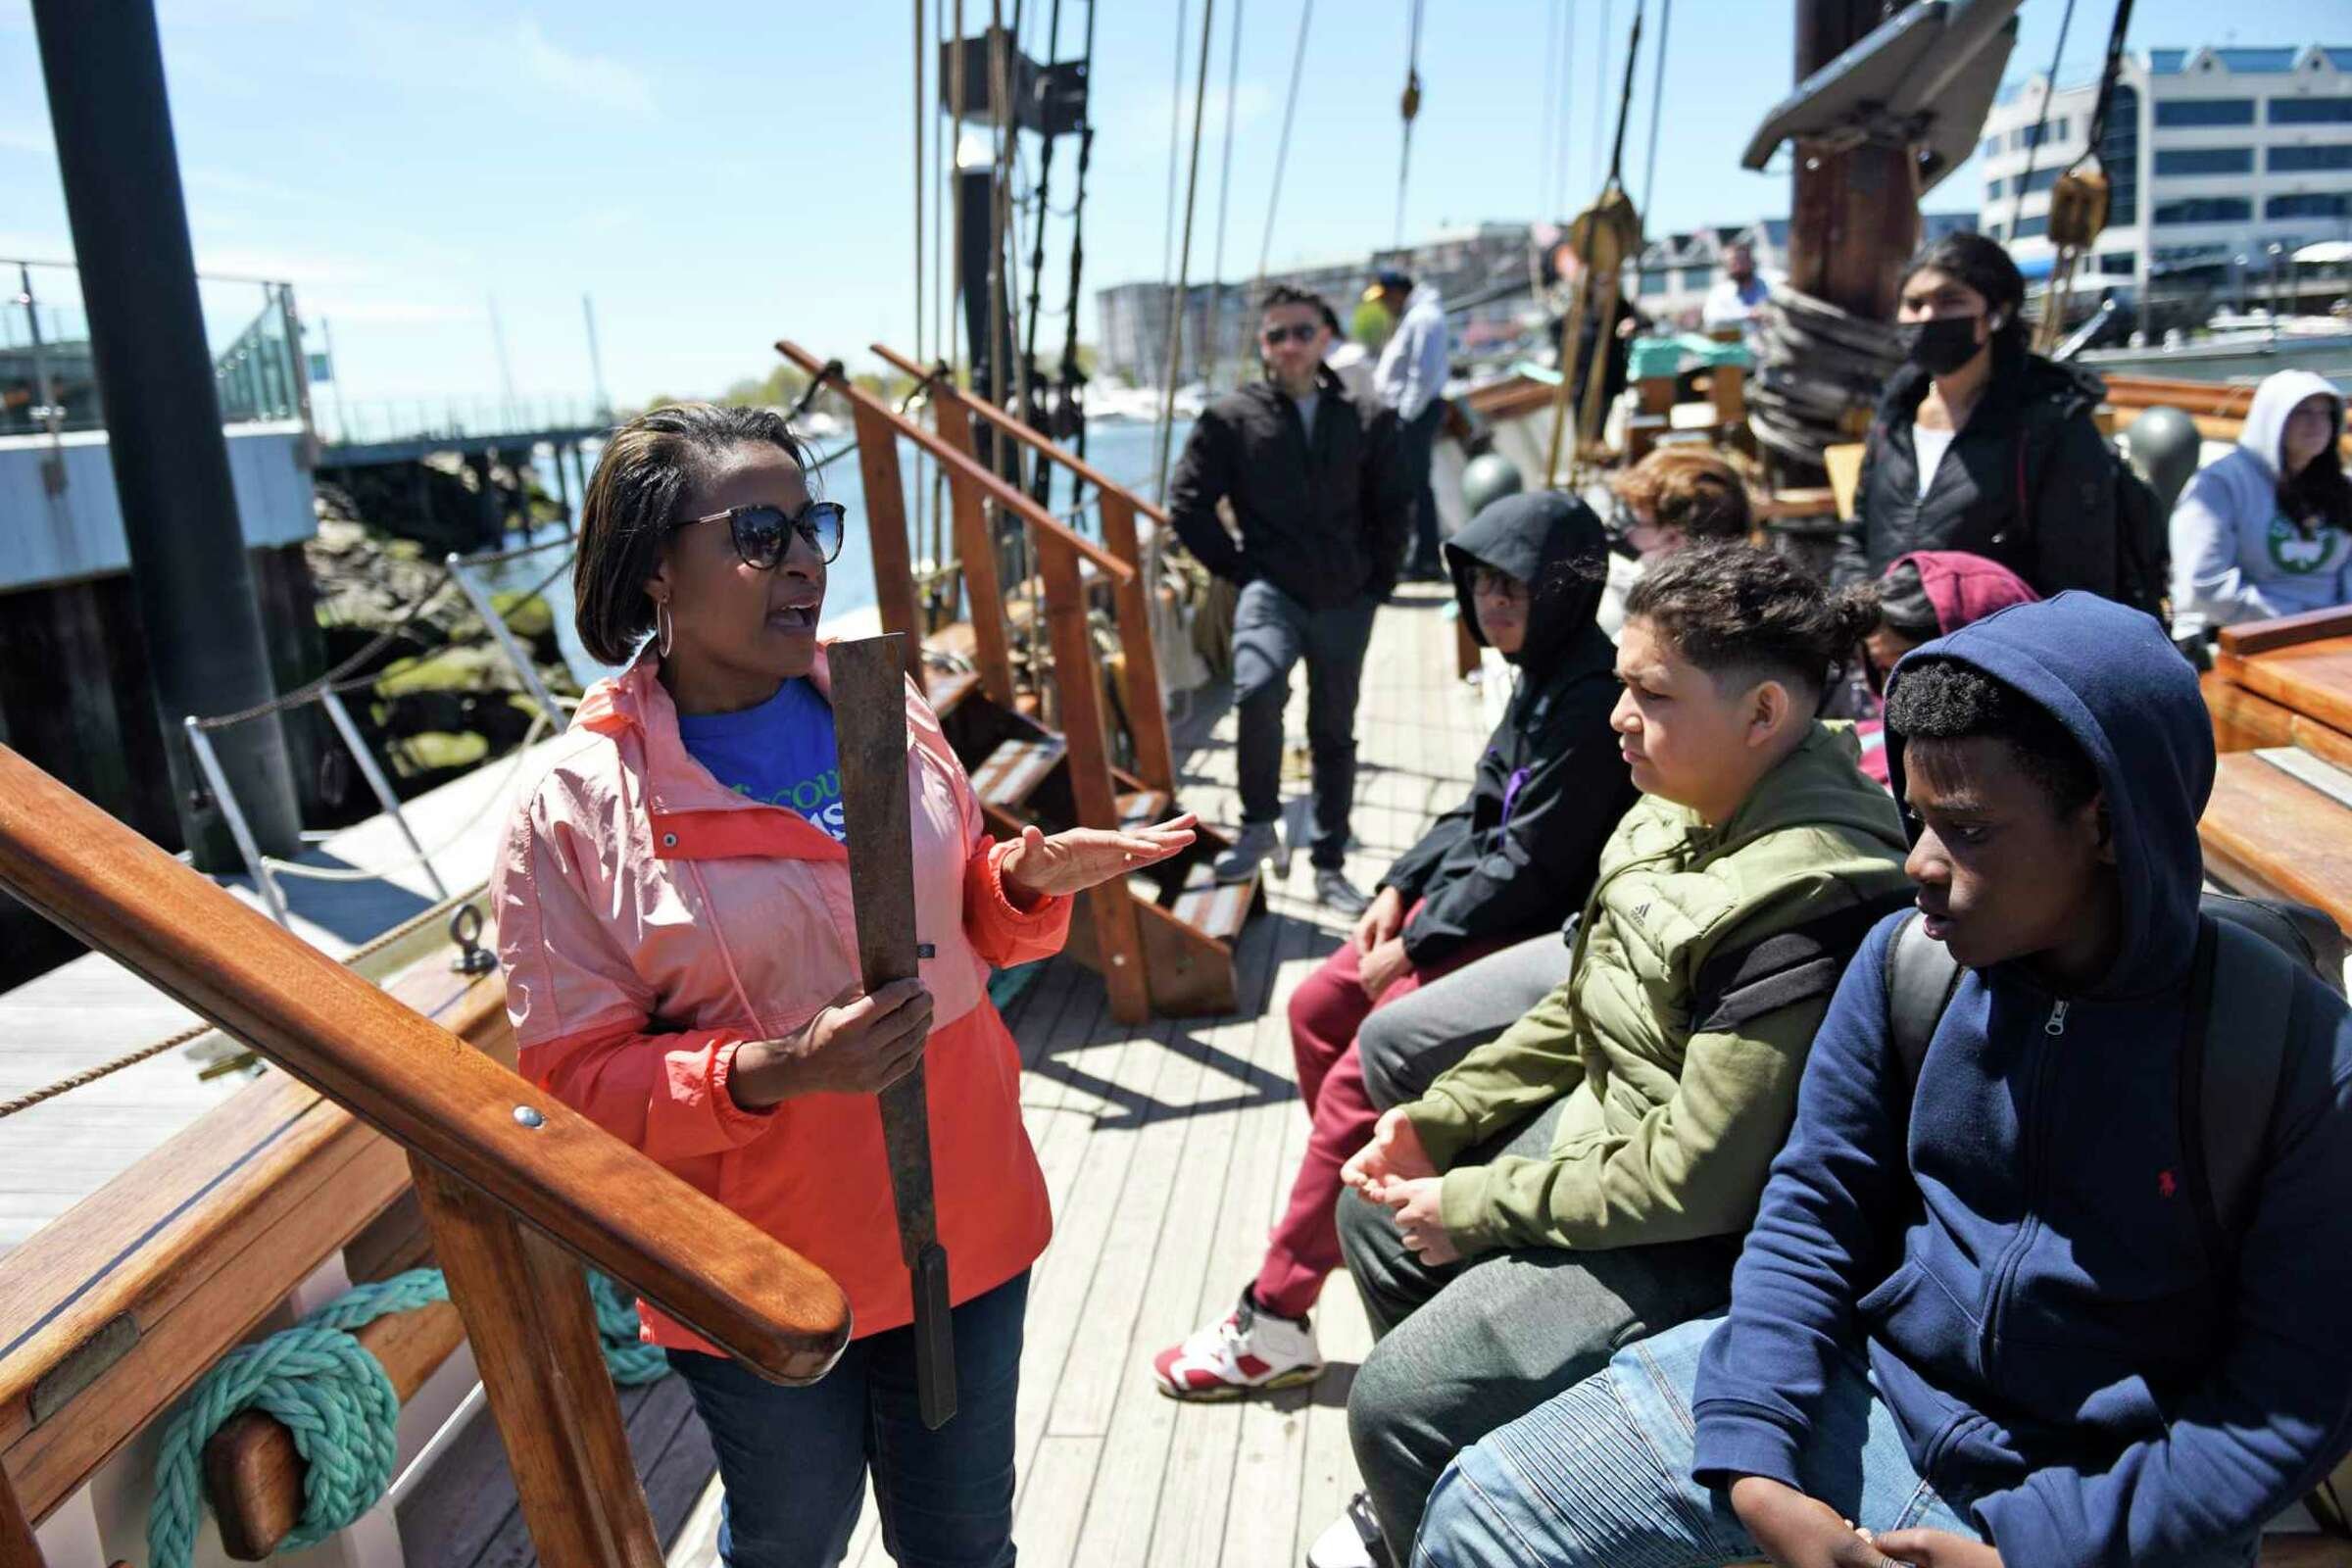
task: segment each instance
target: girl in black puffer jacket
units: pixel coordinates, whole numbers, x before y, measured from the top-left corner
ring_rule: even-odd
[[[2106,392],[2096,374],[2032,355],[2025,346],[2022,276],[2001,246],[1975,233],[1959,233],[1941,239],[1911,261],[1903,281],[1897,319],[1908,361],[1889,380],[1868,436],[1854,523],[1840,541],[1834,580],[1840,584],[1877,578],[1896,558],[1918,551],[1964,551],[2008,566],[2045,597],[2070,588],[2120,598],[2123,554],[2118,537],[2115,460],[2091,417]]]

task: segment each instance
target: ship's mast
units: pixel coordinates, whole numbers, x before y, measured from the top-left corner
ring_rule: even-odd
[[[1906,147],[1870,141],[1845,152],[1827,152],[1801,141],[1794,145],[1792,215],[1787,264],[1790,285],[1806,294],[1872,320],[1891,319],[1901,265],[1917,245],[1920,231],[1919,181],[1914,154]],[[1796,0],[1795,77],[1800,82],[1859,42],[1885,18],[1879,0]]]

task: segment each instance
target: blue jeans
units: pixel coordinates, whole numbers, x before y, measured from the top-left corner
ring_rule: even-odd
[[[1728,1495],[1690,1480],[1694,1436],[1691,1399],[1701,1348],[1721,1317],[1691,1321],[1619,1351],[1607,1368],[1463,1450],[1446,1469],[1430,1500],[1412,1560],[1414,1568],[1507,1568],[1539,1561],[1550,1568],[1690,1568],[1754,1561],[1760,1552],[1731,1508]],[[1799,1467],[1807,1493],[1873,1532],[1922,1526],[1980,1541],[1983,1535],[1945,1503],[1913,1467],[1891,1415],[1859,1364],[1851,1364],[1825,1396]]]
[[[791,1388],[769,1384],[729,1358],[672,1350],[668,1360],[688,1384],[715,1449],[724,1493],[717,1550],[724,1568],[826,1568],[841,1561],[859,1513],[865,1478],[870,1466],[886,1548],[901,1568],[1006,1568],[1013,1563],[1014,1419],[1028,1274],[954,1308],[958,1412],[937,1432],[925,1430],[918,1411],[912,1328],[884,1331],[853,1342],[833,1371],[813,1386]]]

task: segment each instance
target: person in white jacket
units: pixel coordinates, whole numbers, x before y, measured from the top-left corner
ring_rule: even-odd
[[[2257,390],[2234,450],[2199,471],[2186,486],[2170,519],[2174,635],[2184,637],[2233,622],[2263,619],[2352,604],[2352,485],[2343,470],[2339,446],[2346,418],[2343,394],[2311,370],[2289,369],[2266,377]]]
[[[1383,270],[1366,292],[1366,300],[1377,300],[1396,322],[1382,352],[1374,377],[1380,401],[1397,419],[1402,455],[1419,495],[1410,551],[1402,573],[1408,581],[1437,581],[1446,576],[1440,551],[1437,508],[1430,478],[1434,442],[1444,415],[1443,391],[1448,374],[1448,336],[1441,294],[1432,283],[1415,284],[1409,276],[1396,270]]]

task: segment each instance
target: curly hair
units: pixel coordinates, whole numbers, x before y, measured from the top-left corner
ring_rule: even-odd
[[[574,571],[575,623],[588,654],[607,664],[625,663],[654,625],[654,606],[643,586],[659,566],[664,542],[685,497],[716,458],[740,446],[764,444],[777,448],[806,473],[810,454],[780,413],[766,408],[689,403],[653,409],[622,425],[608,438],[584,497]]]
[[[1707,540],[1744,541],[1753,533],[1750,494],[1737,470],[1714,452],[1702,447],[1681,445],[1657,448],[1632,467],[1610,478],[1610,489],[1625,505],[1649,515],[1657,527],[1679,531],[1691,543]]]
[[[1743,544],[1710,544],[1676,553],[1645,571],[1627,595],[1626,620],[1643,619],[1719,683],[1778,675],[1817,694],[1825,693],[1878,616],[1875,597],[1848,591],[1833,593],[1778,555]]]
[[[2006,683],[1968,662],[1933,656],[1903,663],[1886,699],[1885,719],[1888,729],[1908,742],[1927,739],[1954,740],[1984,736],[2004,741],[2022,769],[2044,791],[2060,813],[2072,812],[2093,798],[2100,788],[2096,767],[2077,740],[2055,716]]]

